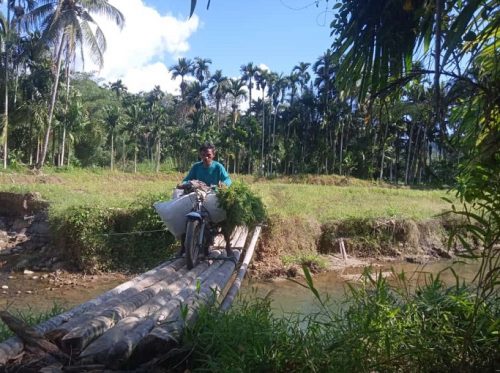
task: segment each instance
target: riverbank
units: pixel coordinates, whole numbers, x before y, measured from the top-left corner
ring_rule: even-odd
[[[446,236],[455,223],[444,217],[436,218],[449,206],[442,198],[446,193],[441,190],[415,190],[331,175],[332,176],[306,176],[270,180],[242,177],[264,201],[269,213],[250,271],[250,277],[263,278],[298,275],[304,263],[314,273],[334,270],[354,265],[365,265],[374,260],[423,262],[453,255],[446,248]],[[75,170],[70,172],[58,172],[43,174],[0,174],[0,191],[11,196],[20,207],[3,209],[0,231],[0,257],[3,271],[39,270],[44,271],[66,270],[93,273],[118,271],[123,273],[136,272],[150,268],[176,251],[179,246],[168,233],[147,233],[163,226],[150,207],[155,199],[167,199],[171,189],[181,179],[181,174],[130,174],[100,170],[93,171]],[[38,239],[50,231],[52,235],[51,245]],[[17,211],[17,217],[5,221],[5,211]],[[33,205],[42,206],[39,213],[33,213]],[[340,253],[341,244],[345,248],[346,260]],[[32,230],[33,222],[37,223],[37,230]]]

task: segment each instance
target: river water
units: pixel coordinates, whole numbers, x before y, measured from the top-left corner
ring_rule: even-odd
[[[53,273],[40,273],[0,273],[0,309],[45,311],[52,308],[55,304],[67,309],[93,298],[127,280],[126,276],[117,274],[93,276],[86,276],[77,274],[60,276]],[[270,296],[272,300],[272,307],[275,314],[299,312],[303,314],[313,312],[318,309],[318,302],[309,290],[290,280],[278,279],[270,281],[262,281],[246,280],[240,294],[245,298],[252,298]],[[342,300],[347,281],[356,282],[362,272],[363,268],[347,268],[341,272],[329,272],[314,276],[314,285],[323,296],[335,300]],[[404,263],[377,266],[373,269],[388,274],[392,267],[397,273],[403,270],[409,275],[413,273],[413,279],[423,281],[425,272],[436,274],[453,263],[449,261],[440,261],[424,265]],[[460,277],[467,280],[472,279],[478,267],[477,264],[468,265],[455,263],[453,267]],[[441,275],[443,281],[451,284],[456,281],[448,270]],[[304,283],[301,278],[295,280]]]
[[[244,299],[261,298],[269,296],[271,300],[271,306],[275,315],[294,313],[307,314],[318,311],[320,306],[318,301],[309,289],[296,283],[306,284],[304,279],[297,279],[293,281],[285,279],[278,279],[269,281],[257,281],[247,280],[241,292]],[[460,281],[465,280],[469,281],[473,279],[479,267],[478,263],[467,264],[463,263],[454,263],[450,259],[426,264],[413,264],[405,262],[386,264],[380,264],[372,267],[372,273],[381,272],[390,283],[392,271],[399,274],[403,270],[413,286],[424,283],[429,274],[436,275],[440,272],[440,277],[443,282],[450,285],[455,284],[456,280],[452,272],[446,269],[452,265],[455,272],[459,277]],[[313,279],[314,285],[323,299],[329,299],[335,302],[341,302],[344,297],[348,282],[355,284],[360,281],[363,268],[347,268],[340,272],[329,272],[315,275]]]

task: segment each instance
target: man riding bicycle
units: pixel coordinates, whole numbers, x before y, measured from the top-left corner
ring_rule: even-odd
[[[215,185],[216,186],[230,186],[232,182],[228,173],[222,164],[214,160],[216,153],[216,148],[212,143],[206,142],[199,149],[201,161],[197,162],[193,165],[185,178],[184,178],[182,183],[177,186],[178,189],[184,189],[188,188],[191,182],[197,183],[199,180],[209,186]]]

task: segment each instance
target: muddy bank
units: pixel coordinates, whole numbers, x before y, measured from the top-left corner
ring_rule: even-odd
[[[49,202],[42,199],[40,193],[32,193],[20,194],[5,192],[0,192],[0,271],[21,271],[25,269],[48,271],[60,269],[65,266],[52,243],[52,236],[48,221],[48,214]]]
[[[300,273],[302,265],[307,265],[313,273],[336,270],[348,267],[363,266],[376,262],[406,261],[412,263],[424,263],[444,258],[450,260],[461,247],[455,246],[448,250],[447,243],[450,230],[458,223],[449,217],[441,217],[424,221],[416,221],[409,219],[349,219],[321,224],[313,219],[305,220],[294,218],[289,219],[273,217],[264,231],[259,244],[259,248],[252,264],[252,277],[266,278],[294,276]],[[345,249],[346,257],[342,255],[341,244]]]

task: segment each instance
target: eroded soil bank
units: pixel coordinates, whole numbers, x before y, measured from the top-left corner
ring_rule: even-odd
[[[298,275],[303,264],[307,265],[313,273],[336,270],[354,266],[363,266],[375,261],[379,262],[402,261],[421,263],[442,258],[451,258],[458,247],[448,251],[446,242],[449,232],[456,223],[448,218],[442,217],[424,221],[416,221],[408,219],[351,219],[321,223],[313,219],[284,218],[276,216],[272,216],[263,231],[249,275],[255,278],[269,278]],[[63,273],[74,269],[65,259],[65,248],[55,246],[48,222],[48,203],[35,193],[21,194],[0,192],[0,270],[4,272],[31,270]],[[347,256],[342,255],[341,248],[343,244]]]

